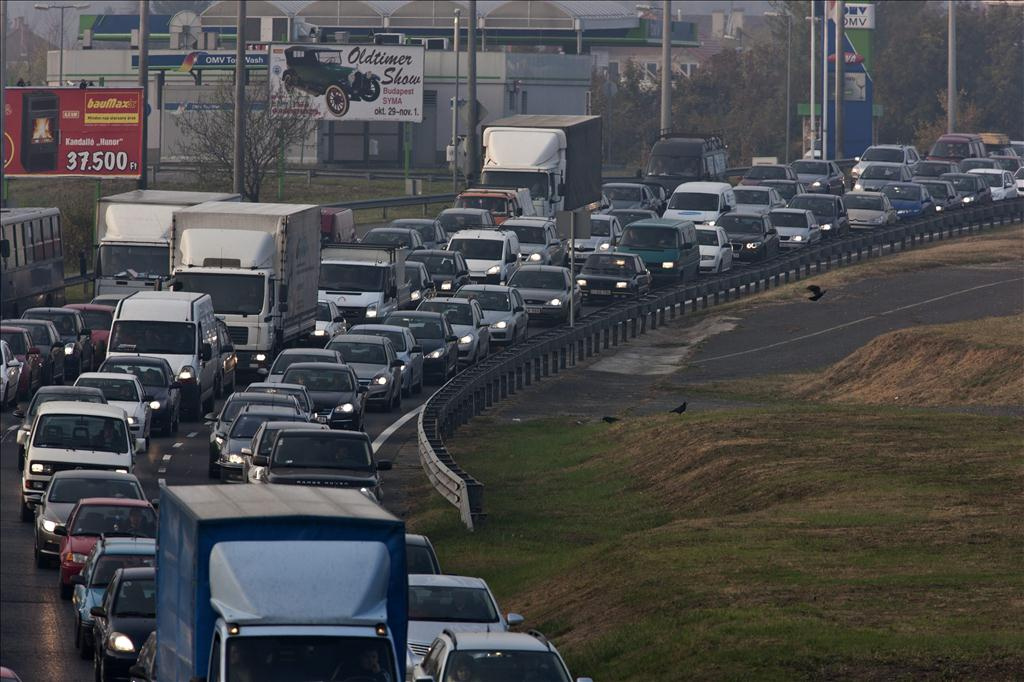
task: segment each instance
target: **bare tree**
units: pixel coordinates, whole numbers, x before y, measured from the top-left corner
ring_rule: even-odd
[[[316,127],[316,119],[305,103],[306,99],[281,92],[273,96],[274,106],[269,106],[265,86],[249,86],[246,93],[243,165],[244,169],[243,194],[248,201],[259,201],[262,184],[267,174],[290,145],[303,144]],[[192,111],[184,112],[177,119],[183,140],[178,147],[179,154],[199,164],[201,177],[225,181],[229,185],[232,176],[233,152],[233,94],[231,84],[225,83],[217,87],[210,102],[201,104]]]

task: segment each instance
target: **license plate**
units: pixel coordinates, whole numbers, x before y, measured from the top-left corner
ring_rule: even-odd
[[[595,289],[591,291],[592,296],[593,295],[605,295],[603,296],[611,295],[611,290],[597,289]]]
[[[327,423],[328,419],[326,416],[318,416],[316,420],[320,423]]]
[[[527,312],[531,314],[539,314],[544,310],[540,307],[531,307],[527,306]]]

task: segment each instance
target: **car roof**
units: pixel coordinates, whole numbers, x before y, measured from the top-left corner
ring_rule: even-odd
[[[153,365],[162,367],[169,364],[164,358],[155,356],[139,355],[116,355],[104,359],[103,365],[109,362],[112,364],[118,364],[122,363],[126,364]]]
[[[441,211],[440,215],[478,215],[480,216],[491,213],[486,209],[472,208],[448,208]]]
[[[271,388],[275,390],[306,390],[306,386],[299,384],[294,384],[282,382],[253,382],[248,384],[245,391],[241,393],[249,393],[251,388]],[[252,391],[253,393],[257,393],[259,391]],[[328,363],[333,365],[338,363]],[[292,363],[295,364],[303,364],[301,363]]]
[[[761,185],[747,185],[745,186],[737,186],[734,190],[746,191],[769,192],[773,187]],[[791,180],[790,180],[787,182],[796,182]]]
[[[913,182],[889,182],[882,186],[883,188],[893,186],[904,188],[909,188],[919,186],[919,183]]]
[[[92,387],[68,385],[52,385],[41,387],[37,390],[35,395],[46,395],[51,393],[58,394],[67,394],[72,395],[76,394],[83,395],[94,395],[103,396],[102,390]]]
[[[108,312],[113,313],[116,307],[103,304],[85,303],[69,303],[63,307],[81,311],[91,311]]]
[[[416,231],[414,227],[397,225],[390,225],[386,226],[381,226],[372,228],[365,234],[376,233],[408,233],[411,231]]]
[[[872,145],[867,149],[901,149],[901,150],[909,148],[910,145],[896,144],[875,144],[877,145]]]
[[[472,588],[479,589],[488,589],[487,583],[483,579],[476,577],[463,576],[444,574],[409,574],[408,579],[409,586],[427,586],[450,587]]]
[[[388,317],[394,316],[427,318],[434,319],[438,317],[445,319],[444,314],[439,311],[413,310],[409,310],[405,311],[395,311],[389,314]],[[436,297],[429,300],[438,300]]]
[[[35,307],[27,309],[23,312],[23,316],[32,312],[43,312],[67,314],[75,314],[81,312],[68,308],[51,306],[49,307],[44,306],[42,307]]]
[[[633,188],[641,189],[644,185],[643,183],[635,182],[607,182],[602,184],[602,187],[610,187]]]
[[[153,509],[150,501],[127,498],[101,497],[90,497],[88,498],[83,498],[78,501],[78,506],[118,506],[148,508]]]
[[[133,567],[120,568],[115,571],[115,576],[118,572],[122,580],[131,579],[143,579],[150,578],[155,579],[156,575],[156,567],[145,567],[135,566]]]
[[[507,293],[514,287],[491,284],[474,284],[466,284],[459,288],[459,291],[484,292],[496,292]]]
[[[470,299],[459,297],[449,296],[441,297],[436,296],[423,302],[433,302],[448,303],[456,305],[471,305]]]
[[[244,406],[238,416],[240,417],[244,414],[260,416],[265,415],[279,415],[288,412],[293,409],[291,405],[277,404],[267,404],[253,403]]]
[[[406,260],[411,259],[418,255],[421,256],[426,256],[430,255],[435,256],[451,257],[456,254],[462,254],[460,252],[444,249],[421,249],[409,254],[406,258]]]
[[[688,192],[719,193],[732,189],[731,185],[727,183],[717,182],[688,182],[678,185],[673,193],[680,192]]]
[[[386,338],[381,336],[375,335],[346,333],[336,336],[329,343],[334,344],[346,342],[374,344],[375,345],[384,345],[391,342]],[[304,363],[295,363],[298,364],[306,364]]]
[[[280,430],[285,428],[292,429],[327,430],[331,427],[325,424],[304,421],[290,420],[268,420],[263,423],[260,428]]]
[[[500,229],[470,229],[460,230],[452,234],[450,238],[498,240],[505,240],[509,239],[508,233]]]
[[[53,414],[71,414],[85,416],[111,417],[125,419],[125,413],[123,408],[113,405],[90,403],[75,401],[50,401],[40,406],[37,412],[37,416]]]
[[[455,650],[493,650],[498,649],[524,651],[536,651],[545,652],[551,650],[548,645],[531,635],[517,632],[458,632],[453,643]]]
[[[968,174],[989,175],[996,174],[1001,175],[1010,171],[1004,169],[980,168],[972,169],[967,171]]]
[[[805,215],[812,212],[805,209],[791,208],[785,207],[787,208],[780,208],[774,209],[769,212],[773,214],[777,213],[794,214]]]
[[[541,226],[555,223],[552,219],[542,216],[520,216],[518,217],[509,219],[504,222],[501,227],[524,226]]]
[[[813,198],[823,198],[832,200],[835,204],[835,200],[841,198],[832,194],[810,193],[806,192],[797,194],[792,198],[794,199],[806,197]]]
[[[757,187],[766,185],[769,186],[773,186],[781,184],[790,185],[802,184],[799,180],[795,180],[786,178],[780,178],[778,179],[766,179],[760,180],[761,185],[744,186],[743,189],[752,189]]]
[[[111,537],[103,537],[101,541],[97,543],[98,551],[104,554],[119,555],[144,554],[156,554],[156,542],[155,538],[151,538],[116,536]]]
[[[55,472],[51,477],[51,481],[65,478],[115,480],[131,481],[139,484],[139,482],[136,476],[130,473],[105,470],[83,469],[72,469]]]
[[[290,348],[282,351],[278,354],[278,358],[287,355],[321,355],[325,357],[334,357],[335,352],[322,348]]]
[[[0,332],[13,333],[19,333],[30,334],[29,330],[23,327],[16,326],[10,325],[0,325]]]
[[[868,163],[868,167],[872,166],[893,167],[902,167],[907,165],[902,163],[896,162],[880,162],[872,161]]]
[[[229,402],[258,403],[270,404],[277,403],[289,404],[294,400],[294,396],[255,392],[237,392],[230,395],[225,401],[225,405]],[[309,364],[315,363],[295,363],[288,368],[296,365]]]
[[[393,220],[388,226],[393,227],[411,226],[420,225],[433,225],[436,221],[436,219],[430,218],[402,218]]]
[[[321,435],[325,435],[329,434],[329,437],[339,440],[359,440],[369,443],[370,441],[368,434],[361,431],[352,431],[332,429],[326,429]],[[288,429],[285,431],[291,431],[314,430],[321,431],[316,429]]]
[[[31,326],[50,325],[56,328],[53,322],[54,321],[36,318],[3,318],[4,323],[16,326],[33,325]]]
[[[285,371],[285,376],[290,371],[294,369],[316,369],[324,371],[332,371],[350,369],[347,364],[337,363],[307,362],[298,362],[290,365]],[[255,393],[252,395],[275,395],[266,393]],[[285,396],[283,397],[291,398],[291,396]],[[381,337],[372,337],[376,339]]]
[[[528,264],[524,264],[519,268],[518,272],[526,271],[549,272],[569,273],[568,269],[560,266],[552,265]]]
[[[135,382],[139,380],[134,374],[117,372],[86,372],[79,375],[76,382],[82,379],[103,379],[112,380],[131,381]]]
[[[356,335],[352,333],[360,330],[373,331],[409,332],[408,328],[400,325],[374,324],[360,324],[352,327],[347,334],[341,335],[342,336],[347,336]]]

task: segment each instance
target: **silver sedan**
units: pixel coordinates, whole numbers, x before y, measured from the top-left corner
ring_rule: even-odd
[[[576,317],[580,315],[582,296],[581,289],[571,276],[567,268],[552,266],[526,265],[518,270],[508,284],[519,290],[525,302],[527,313],[533,318],[549,319],[568,321],[571,307]]]

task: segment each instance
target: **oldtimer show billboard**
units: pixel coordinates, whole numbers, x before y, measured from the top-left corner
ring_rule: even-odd
[[[333,121],[421,122],[423,118],[423,78],[424,50],[422,46],[398,46],[319,44],[282,45],[273,43],[270,47],[269,79],[272,107],[278,111],[308,111],[319,119]]]
[[[5,91],[5,103],[2,153],[4,173],[11,176],[66,176],[138,178],[141,174],[143,112],[143,97],[141,88],[86,88],[7,87]]]

